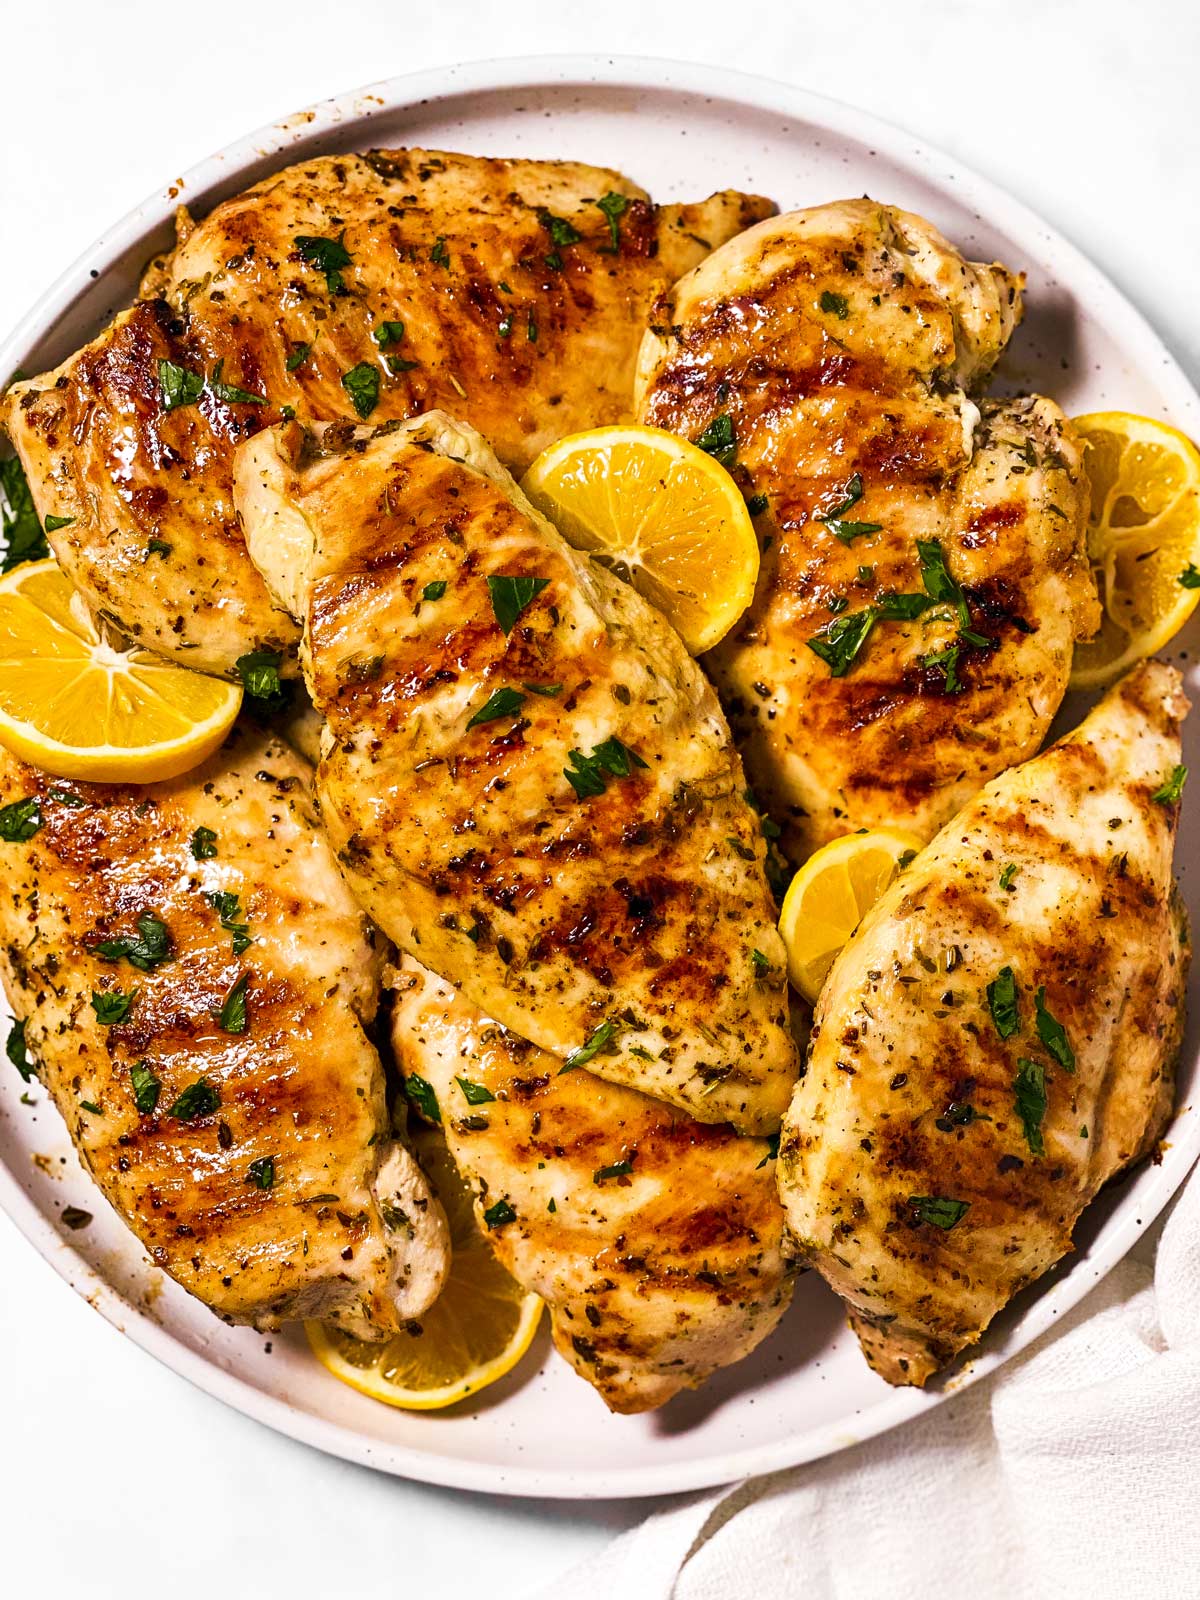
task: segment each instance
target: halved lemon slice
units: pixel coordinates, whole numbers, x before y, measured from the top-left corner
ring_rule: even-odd
[[[1186,436],[1160,421],[1121,412],[1102,412],[1075,418],[1073,424],[1083,439],[1091,492],[1088,552],[1103,607],[1103,622],[1095,639],[1076,645],[1071,682],[1074,688],[1095,688],[1111,684],[1135,663],[1163,648],[1190,617],[1200,598],[1200,452]]]
[[[421,1162],[448,1216],[453,1252],[449,1277],[438,1299],[413,1328],[382,1344],[369,1344],[316,1321],[305,1324],[312,1351],[332,1375],[370,1397],[401,1409],[438,1410],[473,1396],[511,1371],[528,1350],[537,1330],[543,1303],[536,1295],[526,1293],[499,1262],[476,1224],[470,1191],[458,1173],[441,1137],[422,1133],[417,1142]]]
[[[878,829],[838,837],[814,853],[794,876],[784,898],[778,925],[787,950],[789,980],[801,995],[814,1004],[837,955],[873,905],[911,857],[924,847],[920,837],[898,829]]]
[[[81,598],[52,559],[22,565],[0,581],[0,743],[28,762],[55,776],[95,781],[147,783],[175,777],[200,763],[220,745],[236,718],[242,699],[241,687],[170,664],[141,649],[120,649],[101,636]]]
[[[563,438],[540,454],[523,478],[521,488],[573,546],[590,553],[630,583],[668,618],[693,656],[714,646],[732,627],[753,597],[759,566],[759,545],[743,495],[728,472],[712,457],[685,439],[652,427],[627,425],[592,430]]]

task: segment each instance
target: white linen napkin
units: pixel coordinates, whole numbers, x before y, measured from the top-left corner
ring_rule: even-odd
[[[823,1461],[692,1498],[656,1515],[543,1592],[572,1600],[934,1600],[1141,1600],[1195,1600],[1200,1594],[1200,1174],[1193,1173],[1154,1245],[1145,1239],[1056,1329],[1003,1369],[913,1423]]]

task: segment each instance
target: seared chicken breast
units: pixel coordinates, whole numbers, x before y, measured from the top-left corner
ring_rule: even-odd
[[[353,893],[389,936],[503,1026],[611,1081],[649,1092],[700,1119],[758,1133],[776,1128],[799,1064],[787,1024],[784,955],[765,874],[761,830],[717,699],[669,625],[635,591],[570,548],[526,500],[478,433],[440,413],[370,432],[333,426],[318,441],[297,424],[257,435],[237,459],[237,496],[251,554],[279,601],[304,624],[303,670],[326,729],[318,786],[325,825]]]
[[[1172,885],[1172,851],[1178,813],[1180,722],[1187,708],[1175,670],[1150,661],[1123,678],[1077,730],[1041,756],[993,781],[948,824],[878,902],[834,964],[816,1009],[806,1075],[798,1085],[780,1140],[779,1178],[790,1229],[800,1249],[845,1299],[869,1362],[893,1384],[920,1384],[980,1336],[1007,1301],[1067,1253],[1078,1216],[1104,1183],[1154,1147],[1168,1117],[1183,1023],[1188,951],[1184,913]]]
[[[311,811],[309,767],[277,739],[249,729],[197,770],[170,782],[136,787],[55,781],[0,751],[4,886],[0,899],[0,975],[32,1061],[67,1125],[83,1162],[156,1264],[227,1320],[270,1328],[289,1318],[320,1317],[368,1340],[393,1333],[437,1298],[449,1262],[446,1221],[412,1156],[390,1131],[381,1062],[365,1031],[376,1009],[384,948],[345,888]]]
[[[976,404],[973,399],[1020,316],[1020,280],[1001,266],[968,262],[924,219],[865,199],[826,205],[764,221],[723,246],[660,298],[639,362],[639,418],[693,438],[713,429],[748,496],[762,498],[763,559],[755,600],[738,625],[704,660],[727,709],[752,782],[783,829],[783,847],[797,861],[840,833],[891,823],[928,837],[989,778],[1039,749],[1067,686],[1074,641],[1093,632],[1100,614],[1084,551],[1087,493],[1078,444],[1058,407],[1039,397]]]
[[[499,1258],[520,1282],[548,1302],[556,1348],[615,1412],[650,1410],[745,1356],[775,1327],[790,1298],[791,1282],[781,1250],[783,1216],[775,1189],[773,1152],[769,1140],[739,1137],[728,1125],[702,1124],[642,1093],[597,1079],[586,1067],[563,1074],[560,1061],[486,1019],[450,986],[406,958],[396,976],[393,1043],[414,1100],[440,1119],[453,1158],[476,1194],[476,1213]]]
[[[231,455],[239,441],[279,417],[401,419],[444,404],[482,429],[508,465],[522,469],[545,444],[566,433],[630,415],[634,363],[648,308],[668,285],[715,246],[774,209],[768,202],[727,191],[697,205],[653,206],[645,192],[616,172],[568,162],[508,161],[416,149],[321,157],[286,169],[222,204],[196,226],[182,214],[178,248],[150,269],[139,302],[63,366],[10,388],[0,415],[24,464],[39,514],[65,520],[49,533],[57,558],[96,610],[140,643],[202,669],[231,674],[238,657],[261,649],[290,655],[297,637],[245,557],[231,496]]]

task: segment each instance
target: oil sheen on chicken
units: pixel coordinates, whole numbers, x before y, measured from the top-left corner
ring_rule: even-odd
[[[250,729],[184,778],[147,786],[115,786],[51,779],[0,751],[0,805],[25,807],[27,839],[1,844],[0,976],[41,1079],[58,1106],[84,1164],[157,1265],[227,1320],[269,1328],[288,1318],[320,1317],[364,1338],[384,1338],[425,1309],[439,1292],[449,1262],[446,1221],[413,1157],[391,1134],[380,1061],[364,1030],[376,1009],[384,950],[343,884],[311,811],[309,767],[275,738]]]
[[[416,150],[320,157],[285,169],[221,204],[196,227],[181,213],[178,247],[148,272],[139,302],[61,367],[11,387],[0,414],[26,469],[39,516],[66,519],[49,534],[58,559],[96,610],[137,641],[200,669],[231,673],[239,656],[258,650],[281,652],[288,667],[297,634],[247,562],[231,498],[231,454],[240,440],[281,416],[403,418],[445,404],[484,431],[505,463],[519,470],[557,436],[628,417],[636,352],[649,307],[667,286],[714,247],[774,209],[768,202],[728,191],[698,204],[655,207],[641,189],[616,172],[569,162],[512,161]]]
[[[328,724],[318,782],[323,819],[353,892],[391,939],[457,987],[486,1014],[559,1057],[586,1061],[599,1076],[657,1095],[700,1119],[764,1133],[777,1127],[799,1065],[787,1018],[784,954],[764,869],[764,840],[718,700],[668,624],[630,587],[570,548],[529,504],[479,434],[439,413],[372,432],[333,427],[317,441],[296,424],[260,434],[239,453],[236,491],[251,554],[280,600],[304,625],[303,663],[313,702]]]
[[[1009,1299],[1070,1251],[1075,1222],[1103,1184],[1154,1147],[1169,1114],[1183,1022],[1188,953],[1184,913],[1172,882],[1179,728],[1187,707],[1176,670],[1151,661],[1121,680],[1080,727],[1049,751],[993,781],[946,826],[878,902],[834,964],[816,1009],[808,1065],[784,1124],[779,1161],[781,1193],[798,1246],[843,1297],[870,1363],[893,1384],[919,1384],[978,1338]]]
[[[436,1105],[451,1154],[476,1195],[476,1212],[499,1258],[520,1282],[548,1302],[557,1349],[615,1412],[650,1410],[747,1355],[776,1325],[790,1299],[791,1281],[782,1252],[783,1214],[777,1197],[771,1141],[740,1137],[727,1125],[703,1124],[648,1096],[597,1078],[585,1067],[563,1075],[560,1062],[485,1018],[448,985],[405,957],[396,979],[393,1043],[400,1066],[418,1085],[417,1104]]]
[[[1066,690],[1074,641],[1093,632],[1100,615],[1083,548],[1087,495],[1077,442],[1060,410],[1047,399],[973,401],[1020,316],[1020,280],[1002,267],[966,262],[927,221],[867,199],[793,212],[749,229],[714,253],[659,300],[639,360],[639,417],[695,439],[719,420],[746,495],[766,497],[758,522],[766,544],[755,601],[734,629],[705,659],[734,728],[752,782],[783,829],[783,846],[797,862],[834,836],[863,827],[898,824],[928,837],[990,777],[1037,751]]]

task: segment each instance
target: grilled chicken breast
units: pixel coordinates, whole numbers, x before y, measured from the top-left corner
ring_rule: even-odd
[[[1122,679],[1078,729],[1043,755],[991,782],[937,837],[878,902],[834,964],[816,1009],[808,1065],[785,1121],[779,1160],[780,1185],[791,1231],[804,1254],[846,1300],[868,1360],[893,1384],[918,1384],[977,1339],[1007,1301],[1069,1251],[1077,1217],[1105,1182],[1153,1147],[1169,1114],[1182,1027],[1188,953],[1184,915],[1170,876],[1178,803],[1179,724],[1187,708],[1175,670],[1151,661]]]
[[[639,361],[639,418],[693,438],[718,422],[746,492],[767,499],[758,524],[767,537],[755,600],[739,624],[705,660],[727,710],[752,782],[783,828],[783,847],[797,861],[839,833],[892,823],[929,836],[990,777],[1037,751],[1066,689],[1074,641],[1095,631],[1100,613],[1085,557],[1086,488],[1077,443],[1058,407],[1041,397],[977,404],[972,400],[1020,316],[1019,280],[1001,267],[967,262],[924,220],[867,199],[816,207],[762,222],[712,254],[658,301]]]
[[[231,673],[239,656],[259,649],[289,653],[297,637],[245,557],[231,498],[230,459],[237,442],[290,411],[317,420],[369,416],[376,422],[446,405],[485,432],[506,464],[520,469],[557,436],[629,416],[636,353],[648,309],[665,287],[713,247],[773,209],[769,202],[727,191],[699,204],[659,207],[619,173],[574,163],[496,160],[415,149],[318,158],[286,169],[220,205],[196,227],[182,215],[179,246],[148,273],[140,302],[56,370],[11,387],[0,414],[24,464],[40,516],[72,519],[49,534],[60,562],[96,609],[137,641],[202,669]]]
[[[332,427],[319,442],[295,424],[258,435],[238,456],[237,493],[251,554],[279,599],[304,625],[303,661],[312,699],[328,725],[318,783],[324,821],[353,893],[391,938],[500,1023],[558,1057],[586,1060],[599,1076],[658,1096],[699,1119],[763,1133],[777,1126],[798,1067],[786,1015],[784,956],[764,871],[764,842],[717,699],[669,626],[635,591],[570,548],[529,504],[478,433],[440,413],[371,432]]]
[[[781,1251],[782,1223],[769,1140],[739,1137],[728,1125],[702,1124],[644,1094],[600,1080],[585,1068],[562,1074],[560,1061],[486,1019],[447,984],[405,957],[397,981],[392,1040],[416,1101],[438,1111],[452,1155],[477,1196],[476,1212],[500,1259],[515,1277],[549,1304],[556,1347],[615,1412],[650,1410],[748,1354],[775,1327],[790,1298],[791,1284]]]
[[[320,1317],[366,1339],[387,1336],[434,1301],[449,1263],[446,1221],[412,1156],[390,1133],[380,1061],[364,1030],[376,1011],[384,951],[344,886],[310,809],[310,769],[280,741],[251,729],[185,778],[138,788],[51,780],[0,751],[0,798],[9,833],[37,831],[0,847],[5,869],[0,905],[0,975],[39,1075],[62,1113],[84,1164],[158,1265],[225,1319],[269,1328],[288,1318]]]

